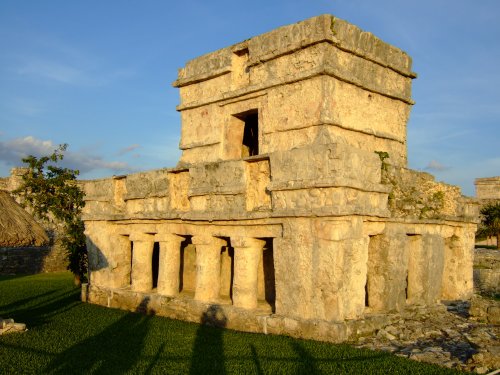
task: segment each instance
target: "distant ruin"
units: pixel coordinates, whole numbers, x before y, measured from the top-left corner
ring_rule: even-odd
[[[189,61],[179,74],[174,86],[179,88],[182,125],[180,145],[182,155],[177,167],[84,182],[86,205],[84,215],[89,253],[90,282],[87,297],[90,303],[133,310],[140,308],[160,315],[197,322],[215,306],[225,318],[225,327],[256,332],[277,333],[339,342],[375,328],[390,313],[421,306],[433,308],[442,300],[468,299],[473,292],[472,271],[474,240],[478,211],[473,200],[463,197],[457,187],[435,182],[431,175],[407,169],[406,125],[413,102],[411,98],[411,59],[407,54],[350,24],[330,15],[324,15],[289,25]]]
[[[497,177],[493,177],[479,178],[475,179],[476,196],[483,204],[489,203],[500,202],[500,176],[495,176]]]
[[[475,179],[476,197],[478,201],[481,208],[491,204],[495,204],[500,203],[500,176],[491,177],[479,178]],[[497,241],[496,237],[488,237],[484,240],[481,236],[476,239],[476,245],[482,245],[495,246],[497,245]]]

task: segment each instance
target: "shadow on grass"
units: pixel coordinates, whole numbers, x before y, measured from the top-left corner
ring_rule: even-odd
[[[319,374],[315,361],[317,360],[298,342],[291,342],[292,349],[297,353],[299,360],[298,366],[299,364],[298,370],[297,368],[298,373],[309,374]]]
[[[89,373],[106,374],[113,373],[120,374],[132,369],[141,357],[142,350],[152,317],[143,314],[129,313],[97,334],[79,342],[56,356],[45,369],[44,373],[63,374],[80,374]],[[145,298],[138,309],[143,309],[147,307],[149,299]],[[155,361],[152,357],[150,368],[154,367]],[[157,357],[162,353],[160,348]]]
[[[211,305],[202,315],[200,319],[200,325],[196,333],[191,359],[189,374],[226,374],[224,359],[224,351],[222,333],[223,335],[223,328],[226,327],[227,319],[223,311],[219,305]]]
[[[377,352],[363,353],[357,353],[353,350],[349,350],[339,355],[344,350],[340,349],[330,353],[326,352],[321,354],[312,352],[305,348],[303,343],[292,339],[289,343],[290,347],[295,354],[289,353],[282,355],[275,355],[273,351],[262,353],[258,353],[257,349],[252,343],[250,346],[254,368],[254,373],[261,375],[267,373],[289,373],[314,375],[328,373],[358,373],[363,374],[374,373],[379,374],[384,372],[383,368],[378,368],[378,364],[391,356],[386,353]],[[278,347],[277,352],[283,351],[283,347]]]
[[[18,309],[19,308],[25,305],[32,305],[34,301],[34,300],[41,299],[51,296],[58,292],[57,290],[51,290],[53,291],[48,291],[34,296],[30,296],[26,298],[14,301],[14,302],[6,304],[0,304],[0,311],[5,311],[5,312]]]
[[[255,365],[256,370],[258,375],[263,375],[264,373],[261,365],[260,360],[255,347],[253,344],[250,344],[250,348],[252,353],[252,358]]]
[[[9,314],[14,320],[26,323],[29,328],[37,327],[47,323],[54,317],[72,309],[82,302],[79,301],[79,290],[75,289],[73,290],[67,291],[57,296],[53,296],[53,293],[48,293],[51,297],[50,299],[42,301],[34,305],[28,305],[24,308],[16,310]]]

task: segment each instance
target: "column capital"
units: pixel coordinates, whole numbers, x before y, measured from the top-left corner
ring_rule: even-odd
[[[196,236],[192,236],[191,240],[192,244],[197,245],[205,245],[222,246],[226,245],[227,242],[219,237],[215,237],[211,235],[194,235]]]
[[[231,237],[231,246],[235,248],[257,248],[261,249],[265,246],[266,242],[265,240],[256,238],[248,237]]]
[[[154,235],[154,240],[157,242],[180,242],[184,241],[185,237],[177,235],[178,234],[168,233],[158,233]]]

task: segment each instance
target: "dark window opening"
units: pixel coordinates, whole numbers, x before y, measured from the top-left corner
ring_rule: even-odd
[[[405,284],[405,298],[407,301],[409,297],[408,290],[408,281],[409,283],[408,276],[408,272],[406,273]]]
[[[186,236],[184,240],[181,242],[180,251],[179,283],[179,292],[186,291],[190,291],[194,292],[195,288],[196,266],[196,255],[194,246],[191,240],[192,236]]]
[[[266,242],[263,253],[262,258],[262,262],[264,277],[264,286],[265,300],[271,307],[273,313],[275,313],[275,302],[276,298],[275,281],[274,255],[273,248],[273,238],[265,238]]]
[[[152,260],[152,288],[156,288],[158,283],[159,262],[159,253],[160,251],[159,242],[155,242],[153,247]]]
[[[365,289],[364,287],[365,293],[365,307],[369,307],[369,301],[368,284],[368,279],[367,282],[365,284]]]
[[[259,154],[259,142],[258,135],[259,131],[258,126],[258,112],[255,110],[236,116],[244,122],[244,126],[242,146],[242,151],[241,156],[243,157],[254,156]]]
[[[232,299],[233,291],[234,269],[234,249],[231,245],[230,237],[220,237],[226,241],[226,246],[221,247],[221,263],[220,278],[221,282],[220,289],[220,297],[226,297]]]
[[[366,280],[364,289],[365,297],[364,295],[365,305],[366,308],[374,308],[377,306],[373,306],[374,302],[378,299],[372,297],[376,297],[374,285],[374,277],[377,271],[376,268],[378,249],[380,237],[379,235],[370,235],[369,239]]]
[[[134,250],[133,241],[130,241],[130,271],[129,280],[129,284],[132,285],[132,273],[134,272],[133,267],[133,258]]]

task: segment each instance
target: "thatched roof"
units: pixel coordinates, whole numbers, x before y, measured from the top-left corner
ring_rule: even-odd
[[[0,190],[0,247],[42,246],[48,243],[49,239],[44,229],[35,221],[33,217],[18,204],[10,195],[7,191]]]

